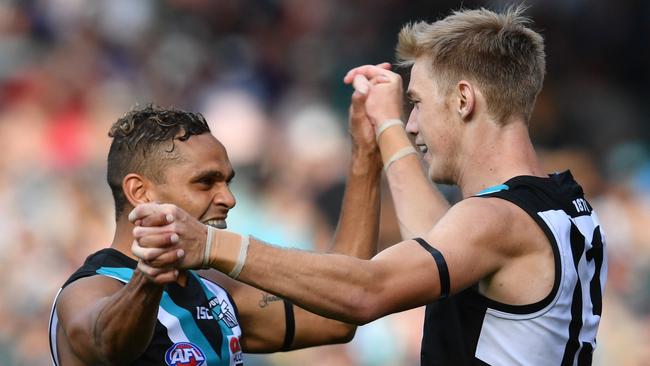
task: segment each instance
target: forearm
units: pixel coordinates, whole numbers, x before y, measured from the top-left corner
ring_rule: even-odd
[[[386,174],[398,221],[401,235],[403,240],[414,238],[430,230],[449,208],[449,203],[435,186],[426,177],[419,159],[416,155],[411,155],[397,161],[391,165]]]
[[[373,303],[371,294],[376,293],[377,275],[374,267],[370,261],[338,254],[321,254],[275,247],[251,238],[244,267],[237,279],[238,280],[264,290],[291,301],[302,308],[323,316],[354,324],[363,324],[375,316],[371,307]],[[225,273],[229,272],[234,266],[236,256],[219,254],[220,250],[213,250],[210,260],[210,266]],[[224,246],[239,246],[233,241],[219,246],[225,250]]]
[[[91,322],[91,341],[100,358],[110,364],[120,364],[131,361],[144,352],[152,337],[156,322],[158,308],[162,294],[162,287],[147,281],[143,274],[136,270],[131,280],[125,285],[123,289],[99,303],[94,312]]]
[[[366,259],[370,258],[376,253],[378,238],[380,202],[380,191],[381,161],[377,152],[354,148],[350,165],[338,226],[330,252],[344,254]]]
[[[397,216],[402,237],[405,240],[421,235],[430,230],[449,208],[449,203],[431,182],[425,174],[419,156],[415,154],[410,154],[391,163],[386,172],[387,177]],[[394,126],[383,132],[380,137],[379,144],[385,165],[396,152],[403,148],[412,146],[403,128],[399,126]]]

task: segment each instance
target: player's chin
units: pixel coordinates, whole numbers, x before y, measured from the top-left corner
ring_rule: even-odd
[[[428,164],[428,176],[431,181],[437,184],[455,184],[451,178],[452,175],[450,174],[449,170],[445,168],[444,164],[442,164],[434,158],[430,158],[427,162],[426,158],[424,162]]]

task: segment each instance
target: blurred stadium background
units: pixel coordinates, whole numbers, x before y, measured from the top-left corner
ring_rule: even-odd
[[[457,1],[339,0],[110,0],[0,0],[0,279],[0,365],[48,365],[47,322],[53,295],[65,279],[90,253],[110,243],[114,226],[112,199],[104,178],[109,125],[134,105],[151,103],[203,112],[219,139],[225,144],[238,174],[233,185],[238,202],[228,221],[231,228],[260,236],[268,241],[319,250],[325,249],[335,227],[344,181],[349,143],[345,128],[350,89],[341,82],[344,72],[356,65],[392,60],[397,30],[407,21],[442,17],[461,5]],[[531,123],[533,137],[548,171],[571,168],[599,213],[608,238],[610,269],[595,365],[650,365],[650,163],[648,118],[650,107],[650,1],[529,0],[536,29],[545,35],[549,71]],[[360,328],[351,344],[266,356],[248,356],[247,365],[418,365],[423,311],[416,310],[388,317]],[[388,195],[382,213],[381,246],[398,241],[398,231]],[[501,1],[463,1],[464,7],[504,7]],[[458,199],[454,190],[446,188],[451,199]]]

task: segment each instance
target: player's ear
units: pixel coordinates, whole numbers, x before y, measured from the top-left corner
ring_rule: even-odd
[[[138,174],[130,173],[124,177],[122,184],[122,188],[127,199],[133,207],[137,206],[138,204],[152,202],[153,200],[154,193],[152,189],[153,187],[150,180]]]
[[[475,106],[476,102],[476,96],[475,91],[473,85],[469,82],[465,80],[462,80],[457,83],[456,90],[456,110],[462,120],[467,121],[471,118],[474,111]]]

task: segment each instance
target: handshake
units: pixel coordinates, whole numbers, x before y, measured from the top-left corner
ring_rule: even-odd
[[[232,277],[236,277],[243,266],[248,244],[248,238],[225,230],[219,230],[204,224],[176,205],[170,204],[147,203],[136,206],[128,216],[130,222],[134,224],[133,234],[134,240],[131,248],[132,252],[139,260],[137,268],[151,281],[158,284],[164,284],[176,281],[179,275],[179,270],[207,268],[211,267],[223,270]],[[218,259],[215,253],[219,253]]]
[[[180,270],[208,268],[214,268],[236,278],[241,270],[246,258],[249,239],[238,234],[206,225],[182,209],[172,204],[145,203],[133,208],[128,217],[130,222],[134,224],[133,235],[132,252],[139,260],[137,268],[151,281],[158,284],[164,284],[177,281]],[[345,76],[343,81],[355,87],[350,108],[349,126],[354,146],[377,152],[379,136],[387,129],[398,124],[403,125],[401,121],[402,109],[402,79],[398,74],[391,71],[389,62],[376,65],[365,65],[350,70]],[[381,156],[385,169],[395,160],[415,152],[405,136],[402,140],[390,141],[381,147]]]

